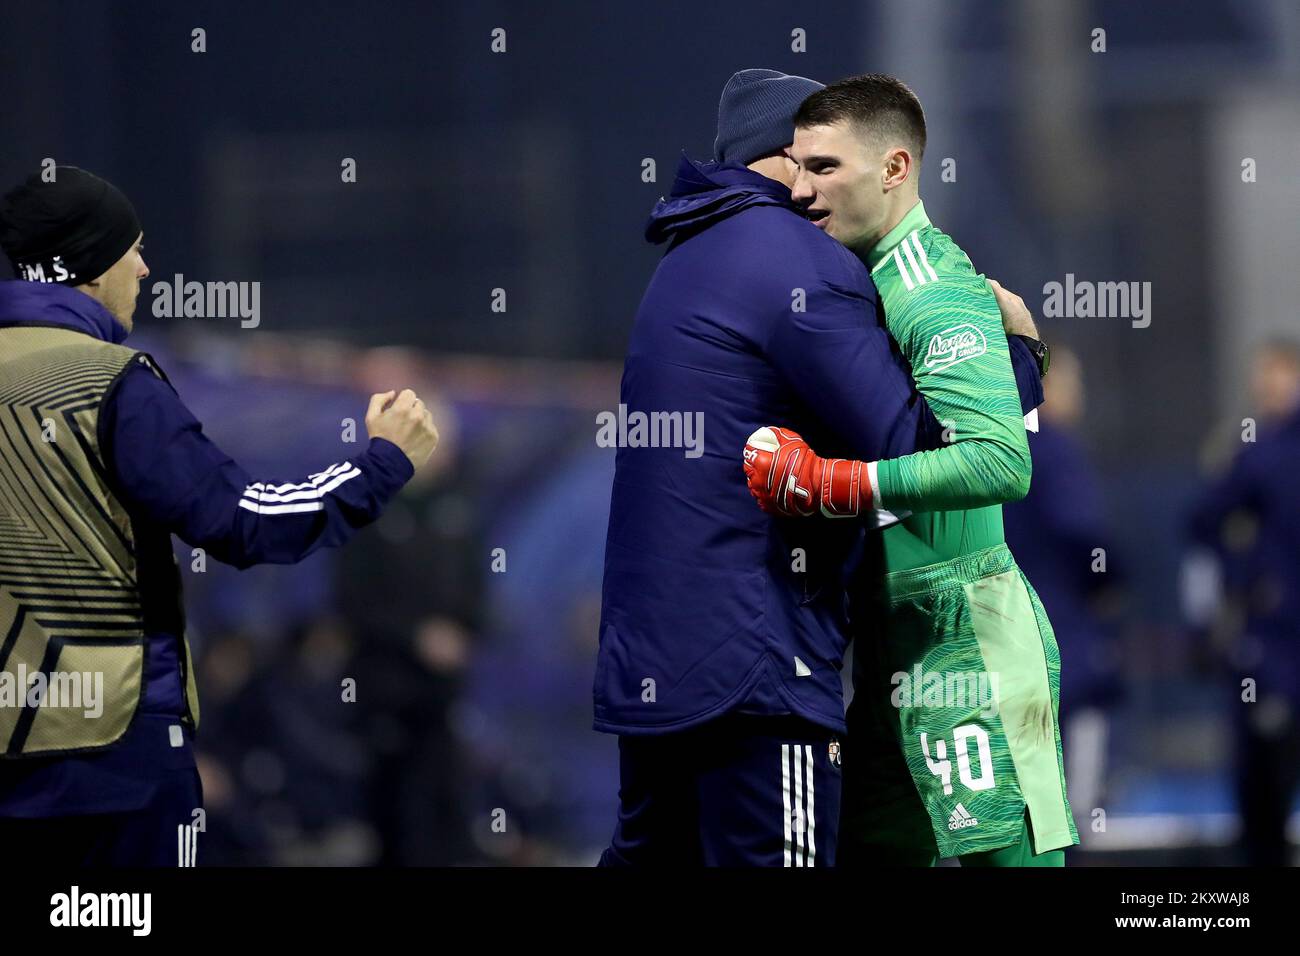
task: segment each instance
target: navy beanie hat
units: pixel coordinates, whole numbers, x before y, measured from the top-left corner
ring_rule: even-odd
[[[788,146],[793,141],[793,118],[803,100],[813,93],[824,88],[824,84],[802,77],[789,75],[766,69],[746,69],[733,74],[724,87],[718,109],[717,135],[714,146],[714,158],[721,162],[748,163],[759,157]]]

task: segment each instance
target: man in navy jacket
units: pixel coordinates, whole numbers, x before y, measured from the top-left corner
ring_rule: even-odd
[[[668,246],[640,305],[630,340],[621,389],[622,416],[650,423],[650,435],[628,430],[617,452],[606,553],[600,644],[595,681],[595,728],[620,736],[620,807],[614,838],[600,861],[605,865],[833,865],[839,805],[838,740],[845,728],[840,671],[847,640],[844,582],[865,535],[862,522],[799,522],[771,518],[753,506],[738,457],[750,433],[770,421],[789,425],[827,456],[877,460],[940,446],[944,431],[921,399],[883,324],[875,288],[865,267],[850,251],[809,223],[791,198],[793,114],[820,83],[764,69],[734,74],[722,93],[713,164],[682,159],[672,193],[653,210],[646,238]],[[1011,350],[1026,412],[1042,401],[1039,371],[1030,347],[1013,336]],[[689,448],[669,428],[653,426],[678,420],[703,426]]]
[[[1300,495],[1296,493],[1295,476],[1300,466],[1300,340],[1278,336],[1260,344],[1253,357],[1250,383],[1258,420],[1258,433],[1242,434],[1243,445],[1225,470],[1200,491],[1189,515],[1191,540],[1218,561],[1225,607],[1219,612],[1226,623],[1220,638],[1223,673],[1229,678],[1236,749],[1234,781],[1243,827],[1241,837],[1247,866],[1287,866],[1293,862],[1286,831],[1300,783]],[[1244,677],[1252,678],[1256,696],[1245,701],[1242,690]]]
[[[10,191],[0,206],[0,241],[20,280],[0,282],[0,488],[5,520],[0,532],[0,680],[62,670],[74,659],[105,664],[102,714],[58,710],[54,700],[0,699],[0,839],[13,858],[88,865],[195,865],[203,801],[191,743],[199,716],[170,534],[235,567],[299,561],[322,546],[340,545],[375,517],[433,451],[438,437],[428,411],[410,390],[373,396],[366,419],[370,442],[359,454],[295,481],[256,481],[203,434],[202,427],[150,357],[125,347],[141,280],[147,277],[140,226],[128,199],[111,184],[76,167],[55,167]]]

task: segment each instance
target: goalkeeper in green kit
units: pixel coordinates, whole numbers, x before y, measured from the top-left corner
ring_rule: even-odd
[[[1031,470],[1026,431],[995,293],[953,241],[929,222],[917,189],[926,128],[920,102],[895,77],[873,74],[841,80],[808,97],[797,112],[790,156],[799,166],[792,194],[817,226],[858,254],[872,273],[892,336],[910,362],[917,385],[952,437],[945,448],[874,463],[820,458],[797,434],[776,426],[757,430],[744,450],[744,466],[752,494],[769,513],[812,519],[869,517],[881,526],[876,572],[855,589],[854,694],[842,756],[844,780],[839,847],[840,865],[933,865],[939,857],[960,857],[962,865],[1061,866],[1065,847],[1079,842],[1066,795],[1058,720],[1060,655],[1045,611],[1004,543],[1001,504],[1027,494]]]

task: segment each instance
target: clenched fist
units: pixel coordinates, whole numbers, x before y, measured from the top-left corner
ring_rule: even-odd
[[[412,390],[406,388],[399,393],[393,391],[372,395],[365,421],[369,437],[386,439],[399,447],[417,469],[427,461],[438,443],[439,435],[430,412]]]
[[[764,511],[787,516],[805,516],[819,514],[828,517],[853,517],[872,509],[872,493],[864,462],[841,459],[824,459],[817,455],[795,431],[777,427],[765,427],[757,430],[750,437],[743,451],[743,466],[750,492]]]

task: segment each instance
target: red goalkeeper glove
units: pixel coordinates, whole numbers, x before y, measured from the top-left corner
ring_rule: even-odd
[[[789,516],[805,516],[820,514],[829,517],[854,517],[873,509],[873,498],[865,461],[826,459],[819,457],[795,431],[777,427],[765,427],[757,430],[750,437],[743,452],[744,468],[750,493],[765,512]]]

